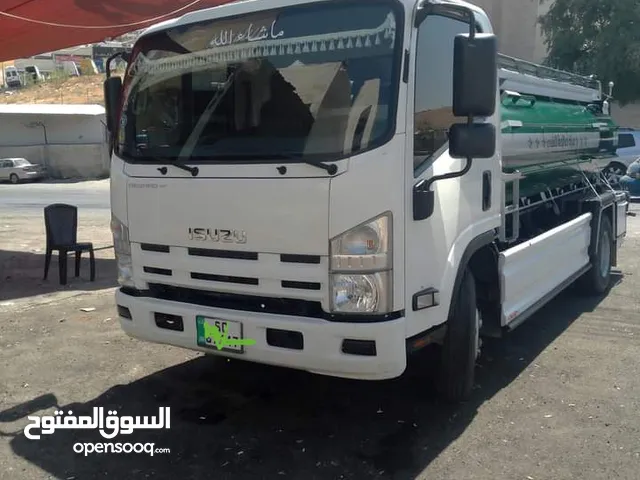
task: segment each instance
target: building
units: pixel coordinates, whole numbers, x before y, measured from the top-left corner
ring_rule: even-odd
[[[499,49],[501,53],[537,63],[541,63],[546,56],[547,51],[537,19],[548,11],[553,1],[549,0],[467,0],[482,8],[490,17],[499,40]]]
[[[51,176],[55,178],[96,178],[108,176],[109,170],[109,158],[107,144],[108,137],[105,127],[105,108],[99,105],[2,104],[0,105],[0,122],[2,126],[0,133],[0,157],[23,157],[34,163],[44,165]]]
[[[495,32],[498,37],[498,45],[501,53],[537,63],[542,63],[546,57],[548,52],[541,29],[537,19],[547,13],[553,4],[555,0],[466,0],[480,7],[490,16]],[[612,114],[616,122],[621,125],[640,129],[640,103],[629,105],[622,108],[613,102],[612,107]]]

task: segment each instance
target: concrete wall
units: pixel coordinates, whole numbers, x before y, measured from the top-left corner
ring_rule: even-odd
[[[23,145],[56,144],[89,144],[105,142],[104,115],[65,115],[6,113],[0,113],[0,123],[2,127],[0,131],[0,145]]]
[[[97,144],[91,145],[49,145],[38,146],[0,146],[0,157],[16,157],[27,158],[30,162],[41,164],[47,167],[47,171],[50,177],[58,179],[71,178],[103,178],[109,176],[109,167],[110,161],[106,145]]]
[[[53,115],[41,114],[1,113],[0,118],[0,157],[23,157],[34,163],[46,165],[49,175],[53,178],[98,178],[108,176],[110,163],[106,141],[106,134],[103,115]]]

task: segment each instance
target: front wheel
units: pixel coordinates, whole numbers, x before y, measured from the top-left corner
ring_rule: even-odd
[[[592,295],[600,295],[605,293],[610,284],[613,248],[614,248],[612,223],[608,216],[602,214],[600,228],[598,239],[598,246],[596,255],[592,258],[591,269],[581,278],[579,283],[582,291],[587,294]]]
[[[16,184],[19,183],[19,177],[15,174],[11,174],[10,176],[10,180],[12,184]]]
[[[455,403],[467,400],[470,396],[472,391],[475,377],[475,363],[480,353],[480,339],[479,334],[481,326],[480,314],[476,304],[476,289],[475,280],[471,272],[466,268],[461,282],[460,287],[453,300],[453,310],[452,315],[447,322],[447,329],[441,353],[441,363],[438,375],[438,388],[440,396],[446,401]]]

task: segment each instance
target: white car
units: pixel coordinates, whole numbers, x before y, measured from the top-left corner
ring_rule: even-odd
[[[46,170],[43,165],[33,164],[26,159],[22,158],[5,158],[0,160],[0,181],[4,181],[8,180],[12,183],[16,184],[22,181],[37,180],[44,178],[46,174]]]
[[[617,183],[626,173],[629,166],[640,158],[640,131],[633,128],[625,127],[619,128],[619,145],[615,157],[604,172],[610,182]]]

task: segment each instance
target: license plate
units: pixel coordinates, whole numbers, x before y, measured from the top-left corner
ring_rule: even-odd
[[[221,351],[226,351],[240,353],[244,353],[244,346],[233,342],[243,339],[243,334],[242,323],[239,322],[210,317],[200,316],[196,316],[197,338],[197,345],[203,347]],[[215,335],[216,331],[220,335]]]

